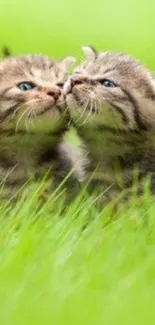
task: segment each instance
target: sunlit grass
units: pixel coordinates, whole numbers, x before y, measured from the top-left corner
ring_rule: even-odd
[[[9,325],[28,324],[109,324],[147,324],[154,324],[155,317],[154,310],[155,286],[155,263],[154,259],[155,243],[155,203],[148,193],[144,194],[144,199],[140,207],[137,200],[133,199],[132,204],[122,207],[121,212],[112,215],[110,206],[105,206],[101,212],[95,208],[95,198],[84,194],[80,196],[64,210],[63,199],[60,194],[59,199],[51,197],[42,208],[38,208],[42,191],[42,185],[34,187],[27,197],[21,198],[14,207],[10,204],[0,206],[1,215],[0,228],[0,314],[1,324]]]

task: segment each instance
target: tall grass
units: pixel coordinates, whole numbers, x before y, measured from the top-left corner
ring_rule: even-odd
[[[155,245],[155,202],[146,191],[141,207],[135,197],[130,205],[125,206],[110,219],[111,211],[110,205],[105,207],[99,212],[95,206],[94,198],[85,194],[79,196],[64,210],[63,195],[52,196],[42,207],[38,209],[42,189],[42,185],[32,188],[27,198],[23,196],[12,209],[12,203],[1,204],[0,209],[1,214],[0,231],[0,319],[2,325],[35,324],[39,325],[44,324],[100,324],[154,324],[155,318],[154,306],[155,292],[155,261],[154,257]]]

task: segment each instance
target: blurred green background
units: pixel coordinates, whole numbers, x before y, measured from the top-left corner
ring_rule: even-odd
[[[9,45],[15,55],[23,53],[37,52],[51,55],[54,57],[60,57],[70,53],[80,58],[82,54],[80,49],[82,45],[89,44],[95,45],[96,49],[125,51],[140,59],[148,66],[155,70],[155,0],[94,0],[30,0],[23,1],[17,0],[1,0],[0,5],[0,45]]]

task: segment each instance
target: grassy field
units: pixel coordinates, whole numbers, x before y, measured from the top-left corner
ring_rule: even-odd
[[[46,324],[67,325],[95,325],[109,325],[118,324],[122,325],[155,324],[154,302],[155,298],[155,262],[154,258],[155,246],[155,203],[146,191],[143,202],[141,208],[135,199],[127,206],[122,207],[122,211],[113,216],[113,222],[110,221],[111,210],[109,206],[103,207],[102,213],[97,211],[92,197],[78,197],[60,217],[63,207],[63,199],[59,196],[52,197],[39,211],[38,206],[40,188],[34,188],[26,200],[22,198],[13,208],[8,204],[0,203],[0,325],[25,325],[29,324],[38,325]],[[0,39],[0,47],[7,44],[15,54],[34,52],[44,53],[57,57],[72,54],[81,59],[80,47],[84,44],[93,44],[99,49],[108,49],[125,51],[140,59],[155,71],[155,0],[149,0],[126,0],[108,1],[102,0],[90,1],[52,0],[37,1],[1,0],[0,9],[0,20],[1,24]]]
[[[1,218],[0,243],[0,317],[2,325],[35,324],[39,325],[46,324],[84,324],[108,324],[154,324],[155,320],[154,304],[155,292],[155,264],[154,260],[155,242],[155,203],[146,192],[143,203],[140,208],[135,200],[127,207],[122,207],[122,214],[115,215],[112,223],[109,219],[110,207],[106,206],[100,214],[95,210],[93,198],[87,198],[78,197],[68,208],[61,218],[60,214],[63,208],[61,197],[49,200],[41,210],[37,209],[40,188],[32,191],[26,201],[21,199],[13,209],[8,206],[0,205]],[[86,228],[90,215],[92,219]]]

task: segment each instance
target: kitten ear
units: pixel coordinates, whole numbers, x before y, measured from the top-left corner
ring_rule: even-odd
[[[59,61],[59,64],[66,69],[67,68],[68,69],[72,64],[76,62],[76,58],[75,58],[71,56],[68,56]]]
[[[87,56],[88,60],[92,60],[96,58],[97,56],[97,51],[91,46],[83,46],[82,49],[86,56]]]

